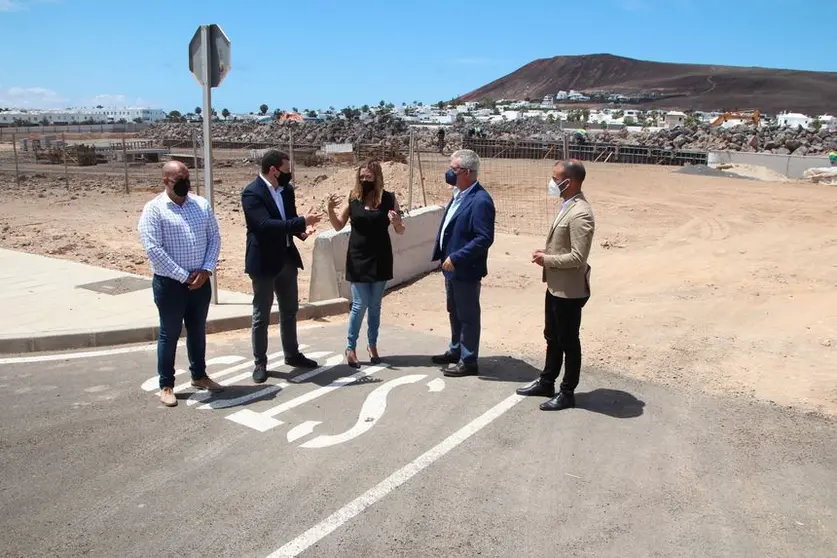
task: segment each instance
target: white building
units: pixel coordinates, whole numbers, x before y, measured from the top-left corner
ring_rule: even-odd
[[[671,111],[666,113],[664,119],[664,124],[666,128],[672,128],[683,125],[685,120],[687,116],[685,113],[678,111]]]
[[[35,125],[39,124],[58,125],[81,124],[92,121],[99,122],[112,123],[121,121],[132,122],[139,119],[143,122],[154,122],[166,119],[166,114],[164,110],[138,107],[134,108],[116,108],[111,107],[107,108],[52,110],[32,110],[22,111],[16,110],[0,112],[0,125],[7,126],[13,125],[15,121],[21,121],[30,122]]]
[[[777,115],[777,124],[781,127],[786,127],[797,128],[798,126],[802,126],[802,128],[807,128],[810,126],[812,119],[804,114],[798,113],[784,113]]]
[[[837,130],[837,118],[831,115],[824,114],[817,117],[817,118],[821,123],[823,129],[830,130]]]

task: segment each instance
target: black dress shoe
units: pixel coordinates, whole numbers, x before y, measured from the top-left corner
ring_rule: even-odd
[[[317,362],[304,356],[302,353],[300,353],[294,357],[289,358],[285,358],[285,364],[297,368],[317,368],[318,366]]]
[[[571,393],[559,392],[556,396],[540,405],[540,409],[546,411],[557,411],[575,407],[575,402],[574,395]]]
[[[266,381],[268,376],[267,372],[266,365],[260,364],[255,366],[252,374],[252,378],[254,383],[262,383]]]
[[[437,355],[433,356],[431,360],[435,364],[443,365],[446,364],[457,364],[460,359],[459,355],[455,355],[449,351],[448,351],[441,355]]]
[[[540,379],[536,379],[527,385],[517,389],[516,394],[524,396],[538,396],[553,397],[555,394],[554,384],[546,384],[540,381]]]
[[[465,364],[460,362],[455,365],[444,370],[442,375],[449,377],[462,377],[474,375],[479,375],[478,365],[474,364]]]

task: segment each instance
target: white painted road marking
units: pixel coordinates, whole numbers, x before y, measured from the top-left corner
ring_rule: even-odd
[[[212,380],[216,380],[219,378],[254,366],[251,362],[246,362],[239,365],[216,372],[211,375]],[[188,389],[193,389],[191,385],[191,378],[190,381],[176,386],[172,389],[174,393],[179,393]],[[281,357],[285,354],[281,351],[280,351],[267,356],[269,361]],[[248,372],[239,376],[238,379],[246,378],[252,372]],[[307,348],[307,345],[300,345],[300,348]]]
[[[437,378],[427,383],[429,392],[433,393],[434,392],[438,392],[442,391],[445,387],[445,381],[441,378]]]
[[[64,353],[44,355],[16,357],[0,358],[0,364],[14,364],[44,362],[68,360],[125,354],[150,351],[156,350],[156,344],[150,345],[134,346],[103,350],[99,351],[89,351],[73,353]],[[185,344],[182,341],[179,345]]]
[[[387,404],[387,397],[390,391],[398,386],[419,382],[427,376],[422,374],[405,376],[391,380],[378,387],[368,395],[362,406],[357,420],[354,426],[341,434],[333,435],[321,435],[299,446],[303,448],[324,448],[347,442],[361,435],[371,429],[384,414]]]
[[[360,378],[368,376],[388,367],[388,365],[378,365],[363,370],[347,377],[338,378],[328,385],[307,393],[262,412],[258,413],[248,409],[243,409],[224,418],[230,420],[259,431],[264,432],[284,423],[274,418],[278,415],[315,399],[335,390],[352,383]],[[338,355],[329,360],[322,368],[327,369],[332,368],[342,363],[343,355]]]
[[[287,441],[291,443],[312,433],[315,427],[322,423],[319,421],[307,421],[291,429],[287,434]]]
[[[206,360],[206,367],[217,365],[235,364],[244,360],[244,357],[236,355],[226,355]],[[159,389],[159,376],[155,376],[146,380],[141,387],[144,391],[153,391]],[[185,374],[188,371],[184,369],[177,369],[175,372],[175,377]]]
[[[300,535],[269,555],[268,558],[294,557],[303,552],[376,503],[420,472],[491,423],[526,397],[515,394],[508,397],[419,457],[394,473],[389,477],[357,498],[338,510],[321,522]]]
[[[195,391],[186,402],[187,405],[194,405],[210,398],[216,394],[209,391]],[[249,371],[234,377],[217,382],[223,386],[230,386],[237,382],[252,377],[253,373]],[[286,354],[281,351],[267,356],[267,363],[269,369],[272,361],[281,358]],[[324,352],[318,353],[312,353],[309,358],[319,358],[332,353]],[[213,405],[209,406],[204,405],[203,407],[198,407],[198,409],[223,409],[225,406],[217,406]],[[274,391],[280,391],[284,386],[279,383],[279,389]],[[272,386],[264,386],[267,387],[274,387]]]
[[[138,352],[154,351],[157,347],[156,341],[155,343],[138,346],[132,346],[92,351],[87,351],[72,353],[59,353],[47,355],[41,355],[14,357],[0,358],[0,365],[5,364],[16,364],[57,361],[69,360],[126,354]],[[306,324],[297,327],[297,331],[307,330],[326,327],[324,325],[318,324]],[[185,340],[178,340],[178,349],[185,344]]]

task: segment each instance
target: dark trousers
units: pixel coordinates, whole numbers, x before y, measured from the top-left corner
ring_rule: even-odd
[[[255,365],[267,365],[268,331],[271,311],[274,300],[274,294],[278,302],[280,318],[279,323],[281,341],[285,358],[293,358],[299,354],[297,334],[298,290],[298,270],[294,262],[288,261],[283,267],[279,274],[268,276],[250,276],[253,289],[252,343]]]
[[[202,287],[196,290],[190,290],[186,285],[168,277],[154,275],[152,282],[152,290],[155,303],[158,309],[160,324],[157,347],[158,374],[161,388],[174,386],[176,349],[184,321],[187,332],[186,343],[192,379],[197,380],[206,377],[206,321],[212,294],[210,280],[206,281]]]
[[[447,302],[447,310],[449,314],[451,333],[450,352],[455,355],[459,355],[461,362],[467,365],[476,365],[479,351],[481,309],[479,300],[481,287],[481,282],[468,282],[446,279],[445,283]]]
[[[547,289],[545,304],[545,325],[544,334],[547,344],[546,362],[539,380],[545,384],[553,386],[559,375],[563,364],[565,372],[560,387],[561,392],[573,393],[579,383],[581,364],[581,346],[579,338],[582,310],[590,297],[571,299],[554,297]]]

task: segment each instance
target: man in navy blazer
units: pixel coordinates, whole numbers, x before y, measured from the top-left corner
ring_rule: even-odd
[[[252,344],[255,362],[253,381],[260,384],[267,379],[268,326],[275,293],[279,306],[280,320],[279,324],[285,363],[294,367],[317,368],[317,362],[307,358],[299,351],[297,336],[298,288],[298,270],[303,267],[301,257],[293,241],[294,236],[304,240],[315,232],[314,225],[320,221],[321,215],[313,208],[304,217],[297,214],[294,190],[291,183],[290,160],[288,155],[277,150],[268,150],[262,158],[260,175],[242,191],[241,199],[247,230],[245,271],[251,278],[253,289]]]
[[[478,155],[470,150],[459,150],[452,154],[450,166],[445,176],[446,182],[453,187],[453,198],[447,207],[437,235],[432,261],[441,261],[445,283],[447,303],[451,329],[451,340],[448,350],[443,354],[432,357],[433,362],[442,365],[453,365],[444,370],[445,376],[457,377],[477,374],[480,332],[480,298],[481,281],[487,274],[488,251],[494,240],[495,210],[493,199],[477,180],[480,162]]]

